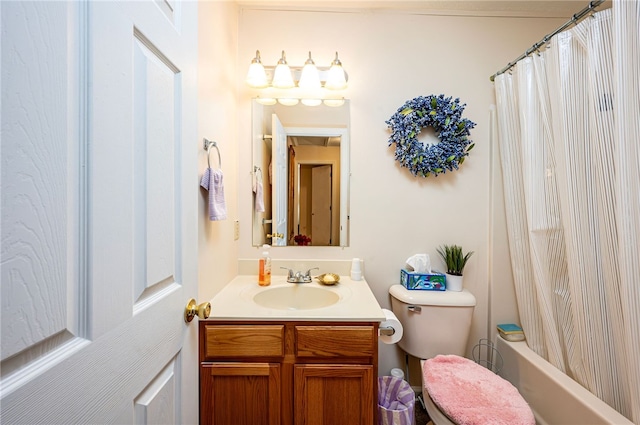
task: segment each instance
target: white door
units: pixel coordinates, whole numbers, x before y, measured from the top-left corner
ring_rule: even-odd
[[[283,235],[282,237],[272,238],[271,246],[286,246],[288,237],[287,230],[288,180],[288,156],[287,135],[283,126],[276,114],[272,114],[272,191],[273,195],[272,202],[272,232]]]
[[[4,424],[122,424],[133,423],[194,424],[198,422],[197,325],[184,323],[184,306],[197,291],[197,223],[196,114],[197,6],[196,2],[112,1],[26,2],[0,2],[2,33],[2,127],[1,262],[2,292],[0,422]]]

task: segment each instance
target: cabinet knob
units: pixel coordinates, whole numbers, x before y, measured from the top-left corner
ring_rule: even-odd
[[[187,323],[191,322],[196,315],[201,319],[205,319],[209,317],[211,309],[211,303],[207,302],[197,305],[196,300],[192,298],[190,299],[185,308],[185,314],[184,318]]]

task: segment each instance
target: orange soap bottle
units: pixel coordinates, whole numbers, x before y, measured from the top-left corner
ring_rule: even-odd
[[[259,263],[258,284],[261,286],[267,286],[271,284],[271,260],[269,254],[269,250],[270,246],[266,244],[263,247],[262,257],[260,258]]]

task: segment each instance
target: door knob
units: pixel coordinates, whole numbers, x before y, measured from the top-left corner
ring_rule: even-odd
[[[211,309],[211,303],[207,302],[197,305],[196,300],[191,298],[185,308],[185,314],[184,318],[187,323],[191,322],[196,315],[201,319],[205,319],[209,317]]]
[[[284,236],[284,234],[280,233],[275,233],[271,234],[266,234],[267,238],[274,238],[272,239],[279,238],[283,238]]]

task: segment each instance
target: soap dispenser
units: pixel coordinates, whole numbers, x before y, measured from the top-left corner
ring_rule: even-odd
[[[269,251],[270,245],[266,244],[262,246],[263,248],[262,256],[259,261],[259,265],[258,284],[261,286],[267,286],[271,284],[271,260],[269,255]]]

